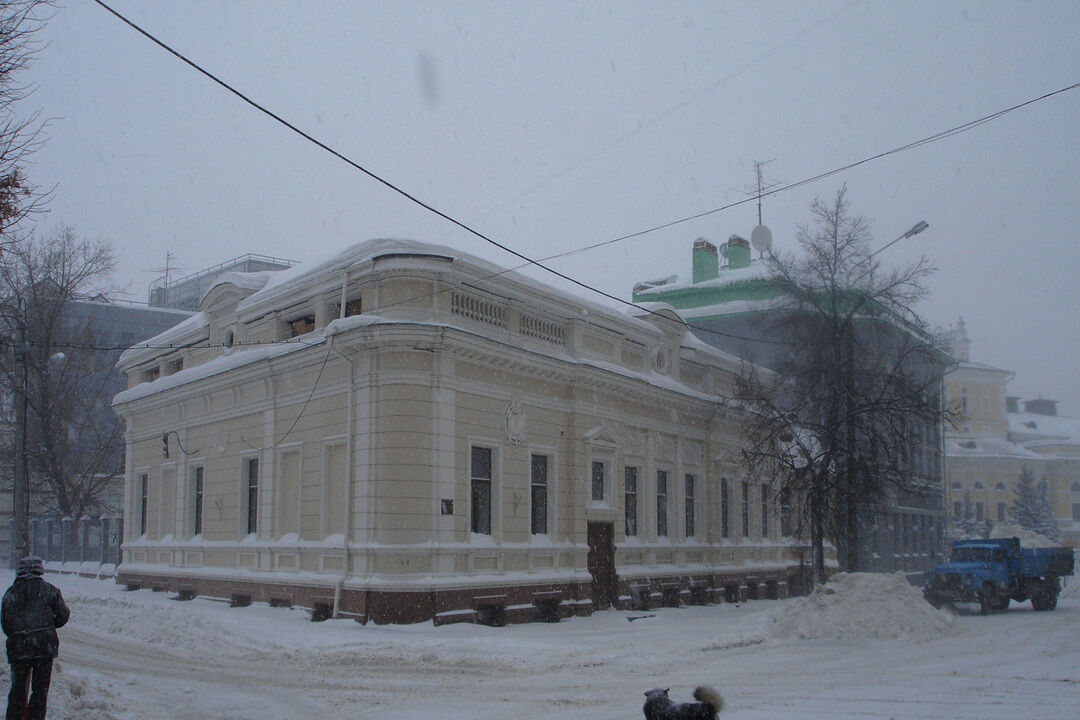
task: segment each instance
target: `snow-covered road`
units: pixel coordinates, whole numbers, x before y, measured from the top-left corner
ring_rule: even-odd
[[[362,626],[350,621],[308,622],[306,612],[258,606],[235,608],[205,598],[181,602],[151,591],[126,592],[109,582],[51,575],[47,578],[62,588],[74,612],[69,626],[61,631],[61,654],[50,702],[50,718],[258,720],[294,719],[563,718],[599,719],[640,718],[644,690],[669,686],[675,699],[688,700],[695,684],[711,684],[721,691],[728,705],[720,717],[747,720],[881,719],[1080,720],[1080,599],[1064,598],[1055,612],[1036,613],[1024,602],[995,617],[932,611],[920,598],[862,582],[810,600],[756,601],[745,604],[656,610],[653,617],[627,622],[642,613],[606,612],[558,623],[491,628],[473,625]]]

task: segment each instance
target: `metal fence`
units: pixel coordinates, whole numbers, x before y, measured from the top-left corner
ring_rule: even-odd
[[[34,518],[31,522],[31,551],[46,562],[75,563],[88,563],[114,567],[120,560],[120,546],[123,535],[123,519],[119,517],[103,517],[99,518]]]

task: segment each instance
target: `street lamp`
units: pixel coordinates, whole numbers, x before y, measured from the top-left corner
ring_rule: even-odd
[[[24,322],[20,330],[19,344],[15,352],[16,373],[15,378],[15,410],[16,414],[15,433],[15,465],[13,497],[12,539],[11,568],[16,567],[18,560],[31,555],[30,510],[30,494],[26,444],[27,440],[27,392],[29,381],[28,365],[29,345]],[[65,360],[64,352],[58,352],[47,358],[49,363]]]
[[[868,257],[872,257],[886,249],[900,240],[909,238],[920,233],[929,227],[928,223],[923,220],[921,220],[903,234],[896,238],[877,250],[871,253]]]

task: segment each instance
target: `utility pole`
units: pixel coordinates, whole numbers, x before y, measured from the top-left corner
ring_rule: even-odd
[[[19,339],[15,352],[15,379],[14,396],[16,417],[15,428],[15,461],[14,476],[11,567],[15,567],[19,559],[30,556],[30,497],[26,447],[27,423],[27,411],[26,392],[28,383],[26,318],[24,309],[19,332]]]

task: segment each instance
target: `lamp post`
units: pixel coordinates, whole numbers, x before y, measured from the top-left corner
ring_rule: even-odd
[[[16,567],[18,560],[30,555],[30,525],[29,520],[30,498],[26,449],[27,411],[26,393],[28,381],[28,370],[27,363],[28,347],[25,322],[20,325],[19,339],[15,352],[14,402],[15,406],[15,460],[13,494],[12,541],[11,567]]]
[[[928,223],[923,220],[921,220],[903,234],[896,238],[877,250],[871,253],[868,257],[872,257],[888,248],[900,240],[909,238],[920,233],[929,227]]]

